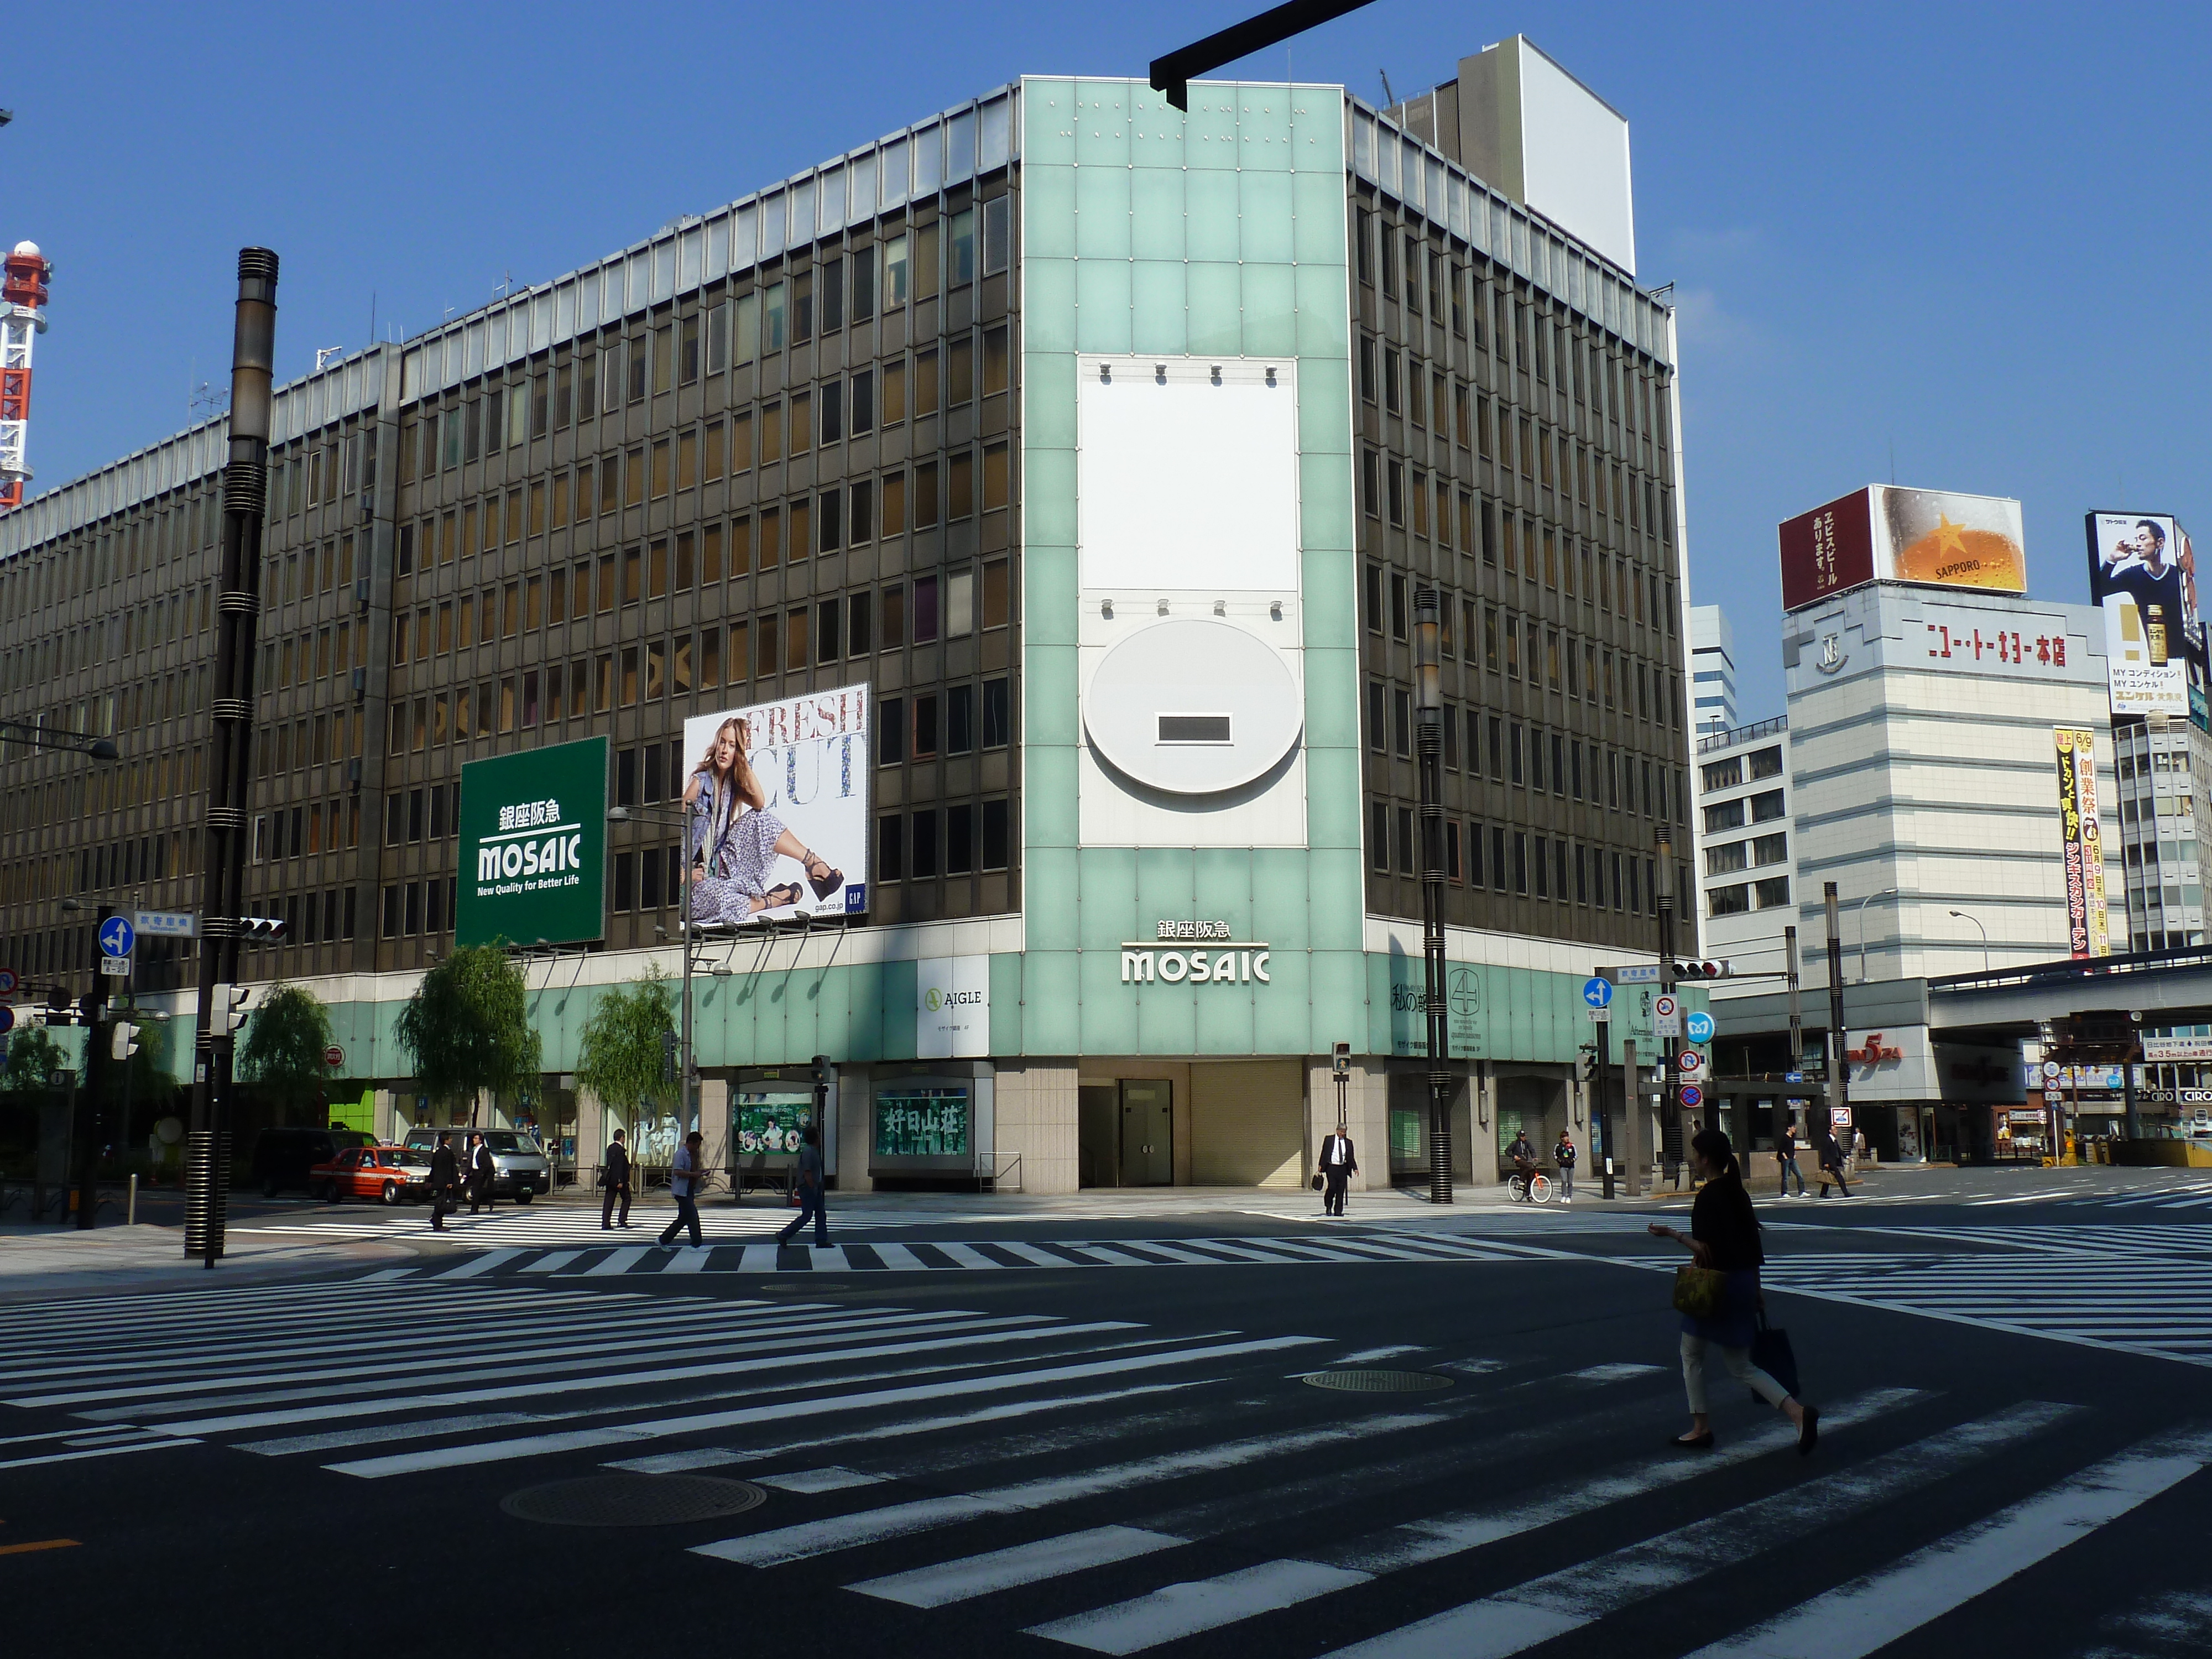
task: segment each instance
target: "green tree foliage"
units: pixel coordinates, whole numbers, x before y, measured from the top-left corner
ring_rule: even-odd
[[[289,1114],[319,1107],[331,1073],[324,1054],[333,1041],[327,1008],[307,989],[280,983],[273,987],[248,1017],[237,1057],[240,1079],[259,1086]],[[139,1037],[142,1060],[149,1051],[149,1031]]]
[[[6,1072],[0,1075],[0,1086],[10,1091],[34,1091],[50,1087],[56,1073],[66,1066],[66,1058],[61,1047],[43,1027],[26,1025],[16,1029],[8,1044]]]
[[[472,1122],[478,1093],[487,1090],[514,1098],[536,1095],[542,1067],[542,1041],[527,1016],[526,983],[521,969],[497,944],[458,949],[428,972],[401,1012],[395,1031],[399,1043],[410,1058],[416,1082],[432,1099],[468,1102]]]
[[[576,1076],[578,1085],[618,1111],[645,1105],[662,1113],[673,1108],[680,1085],[665,1078],[664,1037],[675,1024],[676,1008],[672,981],[655,966],[643,978],[608,992],[600,1000],[580,1032]]]

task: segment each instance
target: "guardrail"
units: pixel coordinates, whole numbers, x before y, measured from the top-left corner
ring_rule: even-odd
[[[994,1192],[1008,1191],[1020,1192],[1024,1190],[1021,1174],[1022,1158],[1021,1154],[1003,1154],[993,1152],[979,1154],[976,1173],[980,1188]]]

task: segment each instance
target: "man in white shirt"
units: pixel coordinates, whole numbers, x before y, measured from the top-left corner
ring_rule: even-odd
[[[1340,1128],[1323,1139],[1319,1157],[1320,1170],[1324,1178],[1324,1214],[1340,1218],[1345,1214],[1348,1177],[1358,1167],[1352,1140]]]
[[[662,1246],[672,1245],[679,1231],[688,1227],[693,1248],[703,1248],[703,1237],[696,1199],[705,1176],[700,1161],[703,1138],[697,1130],[690,1133],[675,1153],[671,1181],[672,1194],[678,1206],[678,1216],[658,1238]]]

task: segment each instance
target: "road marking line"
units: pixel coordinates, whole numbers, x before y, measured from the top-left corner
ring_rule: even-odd
[[[799,1494],[821,1494],[882,1483],[890,1478],[886,1476],[835,1466],[755,1477],[757,1483]]]
[[[166,1447],[201,1443],[196,1439],[183,1437],[172,1438],[161,1437],[113,1446],[10,1460],[0,1462],[0,1469],[17,1468],[94,1459],[162,1449]]]
[[[776,1243],[756,1243],[744,1244],[736,1272],[746,1273],[771,1273],[776,1272],[780,1247]]]
[[[2138,1444],[1895,1564],[1822,1594],[1805,1607],[1702,1650],[1692,1659],[1862,1659],[2033,1566],[2201,1471],[2212,1458],[2212,1429],[2197,1426]]]
[[[451,1282],[464,1279],[487,1273],[525,1253],[518,1249],[507,1248],[493,1249],[459,1267],[441,1272],[435,1276],[443,1281]],[[547,1271],[542,1263],[534,1270]],[[574,1252],[567,1259],[574,1259]]]
[[[11,1555],[47,1551],[62,1548],[81,1547],[78,1540],[63,1538],[54,1538],[46,1540],[0,1546],[0,1555]]]
[[[661,1268],[661,1272],[672,1273],[696,1273],[706,1270],[714,1246],[677,1249],[675,1254]]]
[[[856,1592],[916,1607],[933,1607],[1132,1559],[1183,1544],[1183,1539],[1122,1526],[1106,1526],[963,1558],[929,1567],[852,1583],[845,1587]]]
[[[611,1276],[623,1273],[647,1255],[649,1246],[634,1245],[617,1248],[586,1270],[584,1276]]]
[[[872,1246],[886,1269],[903,1271],[927,1270],[927,1266],[911,1249],[902,1244],[879,1243]]]
[[[1319,1597],[1372,1579],[1372,1574],[1301,1559],[1284,1558],[1201,1581],[1173,1583],[1143,1597],[1028,1628],[1028,1633],[1104,1653],[1125,1655]]]

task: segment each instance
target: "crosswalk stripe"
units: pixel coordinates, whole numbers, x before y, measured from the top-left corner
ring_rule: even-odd
[[[623,1273],[648,1254],[648,1246],[627,1246],[613,1249],[586,1270],[584,1276],[609,1276]]]
[[[2078,1407],[2029,1401],[1988,1419],[1966,1423],[1856,1465],[1526,1583],[1337,1652],[1342,1659],[1504,1659],[1765,1550],[1773,1549],[1967,1468],[1979,1461],[2076,1414]]]
[[[2196,1425],[2150,1440],[2098,1464],[1887,1568],[1863,1575],[1801,1608],[1699,1650],[1692,1659],[1861,1659],[2008,1580],[2201,1471],[2212,1459],[2212,1429]]]
[[[1435,1425],[1447,1419],[1438,1412],[1395,1413],[1289,1431],[1158,1455],[1066,1475],[1044,1477],[984,1492],[939,1496],[779,1528],[695,1547],[694,1553],[754,1566],[775,1565],[921,1532],[951,1522],[984,1516],[1036,1510],[1185,1475],[1212,1472],[1372,1436]]]
[[[707,1268],[712,1250],[706,1249],[678,1249],[665,1263],[665,1271],[675,1273],[696,1273]]]
[[[995,1268],[1003,1265],[981,1254],[972,1247],[963,1243],[933,1243],[929,1248],[946,1255],[960,1266],[971,1268]]]
[[[1281,1351],[1323,1340],[1316,1337],[1290,1336],[1213,1344],[1125,1358],[1040,1367],[1035,1370],[837,1395],[827,1395],[641,1421],[598,1429],[535,1436],[475,1445],[325,1465],[334,1471],[372,1479],[426,1469],[501,1461],[807,1417],[908,1404],[921,1401],[1044,1385],[1071,1380]]]
[[[896,1270],[908,1270],[923,1269],[927,1267],[911,1249],[902,1244],[879,1243],[872,1247],[886,1268]]]
[[[510,1248],[490,1250],[458,1268],[450,1271],[443,1276],[452,1279],[459,1279],[489,1272],[520,1254],[520,1250]]]
[[[880,1483],[886,1477],[838,1467],[828,1467],[816,1469],[789,1472],[781,1474],[759,1476],[757,1483],[799,1494],[815,1495]]]
[[[1082,1532],[1048,1538],[944,1564],[857,1583],[848,1587],[862,1594],[918,1607],[933,1607],[1132,1559],[1185,1543],[1182,1539],[1123,1526],[1105,1526]]]
[[[1172,1584],[1146,1596],[1095,1612],[1030,1627],[1028,1633],[1101,1652],[1120,1655],[1137,1652],[1186,1636],[1216,1629],[1371,1581],[1373,1574],[1304,1559],[1275,1559],[1204,1580]]]

